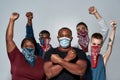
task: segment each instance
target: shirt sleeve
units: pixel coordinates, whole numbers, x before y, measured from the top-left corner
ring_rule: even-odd
[[[8,53],[8,57],[11,63],[13,63],[16,57],[17,56],[21,53],[17,47],[16,45],[12,52]]]
[[[100,19],[98,19],[98,23],[100,27],[100,33],[102,34],[104,42],[106,39],[106,38],[108,35],[109,28],[105,22],[106,21],[102,18]]]
[[[35,39],[34,36],[33,28],[32,25],[27,25],[26,23],[26,37],[28,37],[34,39]]]
[[[52,59],[50,58],[53,53],[55,53],[55,49],[52,48],[46,52],[44,57],[44,61],[50,61]]]
[[[87,58],[86,54],[83,50],[76,48],[76,51],[79,59],[86,60],[87,60]]]

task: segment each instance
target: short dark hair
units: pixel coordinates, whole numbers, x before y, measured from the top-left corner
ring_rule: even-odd
[[[81,25],[84,25],[86,27],[87,31],[88,29],[87,25],[83,22],[79,22],[76,26],[77,27]]]
[[[50,35],[49,31],[45,30],[42,30],[39,34],[39,35],[42,34],[48,34],[50,37]]]
[[[93,33],[91,37],[92,38],[100,39],[103,40],[103,37],[101,33]]]
[[[61,30],[65,29],[69,30],[71,35],[72,35],[72,31],[68,28],[66,27],[61,28],[58,32],[58,34],[59,34]]]

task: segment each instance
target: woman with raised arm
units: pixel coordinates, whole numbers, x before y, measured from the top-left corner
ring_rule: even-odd
[[[6,35],[6,45],[7,49],[8,57],[10,61],[11,66],[11,70],[12,80],[44,80],[45,75],[44,77],[43,65],[44,63],[43,59],[42,59],[39,57],[34,55],[35,51],[35,43],[33,39],[29,38],[24,38],[21,44],[22,52],[20,52],[20,51],[16,45],[13,39],[14,33],[14,25],[15,21],[19,18],[19,14],[15,12],[10,16],[10,20],[7,28]]]

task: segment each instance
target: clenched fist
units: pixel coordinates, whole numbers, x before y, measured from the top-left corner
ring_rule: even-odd
[[[97,9],[93,6],[92,5],[89,9],[89,14],[93,14],[97,12]]]
[[[12,14],[10,17],[11,20],[17,20],[19,17],[19,13],[15,12],[13,13]]]
[[[31,12],[27,12],[26,15],[27,18],[29,19],[33,19],[33,13]]]
[[[64,59],[64,60],[69,61],[73,60],[76,56],[76,51],[73,49],[72,49],[68,51],[67,55]]]

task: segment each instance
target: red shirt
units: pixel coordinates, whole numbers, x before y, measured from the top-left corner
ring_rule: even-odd
[[[42,59],[38,57],[36,57],[36,59],[35,63],[33,67],[26,61],[23,55],[16,46],[13,51],[10,53],[8,53],[8,56],[11,64],[11,68],[12,80],[43,80],[44,76],[45,78],[43,68],[44,63],[43,59]]]

